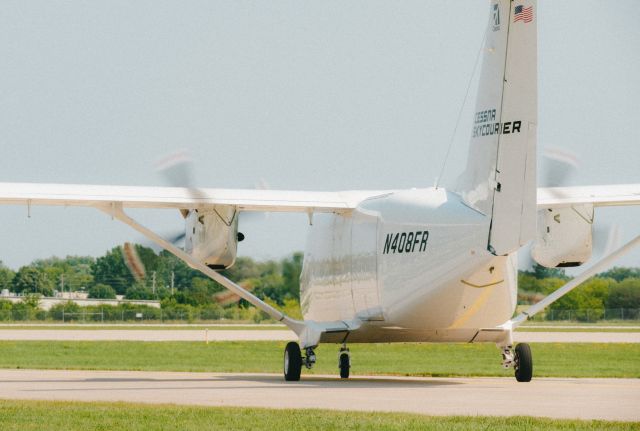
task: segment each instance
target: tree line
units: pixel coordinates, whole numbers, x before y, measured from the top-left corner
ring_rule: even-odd
[[[546,312],[547,319],[562,320],[569,320],[574,319],[588,321],[598,320],[603,318],[629,318],[639,319],[640,301],[640,268],[615,267],[588,280],[578,287],[549,306]],[[564,270],[556,268],[551,269],[536,265],[530,271],[519,271],[519,288],[518,303],[523,304],[531,304],[536,302],[568,282],[571,278],[567,276]],[[606,310],[610,310],[610,315],[605,315]],[[623,310],[628,310],[626,317]],[[573,316],[567,313],[573,311]]]
[[[152,249],[141,245],[130,245],[143,271],[133,271],[124,246],[115,247],[99,257],[71,256],[60,258],[39,259],[14,271],[0,263],[0,288],[26,296],[31,295],[53,296],[54,291],[87,291],[90,298],[109,299],[121,294],[127,299],[156,299],[161,301],[163,309],[189,306],[196,310],[216,306],[214,315],[224,315],[226,308],[248,309],[248,304],[231,294],[219,284],[191,268],[167,251],[156,252]],[[603,310],[574,316],[579,319],[590,320],[604,317],[604,309],[640,309],[640,268],[625,268],[617,267],[600,274],[551,305],[549,309],[562,319],[562,310]],[[259,262],[247,257],[239,257],[233,267],[222,272],[225,276],[253,292],[259,297],[299,315],[299,299],[299,278],[302,267],[303,254],[298,252],[282,259]],[[528,271],[519,271],[519,304],[535,303],[571,279],[562,269],[550,269],[537,265]]]
[[[44,296],[52,296],[55,291],[87,291],[90,298],[110,299],[122,294],[127,299],[153,299],[180,304],[198,305],[235,302],[221,285],[188,266],[167,251],[156,253],[153,249],[139,245],[134,245],[135,252],[144,269],[144,277],[135,277],[125,256],[125,247],[117,246],[97,258],[82,256],[55,257],[37,260],[14,271],[0,263],[0,290],[6,290],[22,295],[38,294]],[[247,257],[239,257],[232,268],[222,271],[223,275],[251,290],[261,298],[270,298],[275,304],[284,305],[286,301],[299,301],[299,278],[302,266],[303,253],[294,253],[286,258],[259,262]]]

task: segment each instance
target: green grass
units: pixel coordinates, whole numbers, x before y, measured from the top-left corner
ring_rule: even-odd
[[[402,413],[356,412],[327,411],[312,409],[288,410],[224,407],[198,407],[167,405],[151,405],[120,403],[98,403],[35,401],[0,401],[0,428],[4,431],[59,430],[71,431],[104,430],[210,430],[305,430],[309,429],[338,430],[464,430],[472,429],[501,430],[635,430],[640,428],[638,423],[547,419],[527,417],[463,417],[457,416],[433,417]]]
[[[584,322],[565,320],[537,320],[528,320],[523,323],[521,327],[532,326],[583,326],[587,327],[600,326],[640,326],[640,320],[601,320],[593,322]]]
[[[257,331],[272,330],[289,330],[285,325],[236,325],[232,324],[226,325],[193,325],[187,326],[154,324],[148,326],[143,324],[137,325],[118,324],[108,325],[68,324],[53,324],[40,326],[32,325],[0,325],[0,330],[62,330],[66,331],[71,330],[89,331],[96,330],[141,330],[145,331],[160,330],[203,330],[207,329],[212,331],[223,330],[253,330]],[[564,328],[552,326],[542,328],[523,326],[516,329],[517,332],[608,332],[621,333],[640,332],[640,327],[630,327],[611,328],[583,325],[575,325],[581,327],[571,328]]]
[[[640,328],[635,327],[619,328],[605,328],[591,327],[569,328],[562,328],[550,327],[546,328],[524,327],[522,326],[516,329],[517,332],[598,332],[625,333],[640,332]]]
[[[202,342],[137,342],[115,341],[0,341],[0,368],[65,369],[116,370],[280,373],[285,342],[213,342],[208,345]],[[353,375],[458,376],[512,376],[512,370],[503,370],[500,365],[501,359],[498,349],[492,344],[407,344],[350,344]],[[554,343],[535,343],[531,345],[534,358],[534,375],[538,377],[621,377],[640,378],[640,344]],[[322,374],[336,374],[338,346],[324,343],[316,350],[318,362],[312,371],[303,373]]]

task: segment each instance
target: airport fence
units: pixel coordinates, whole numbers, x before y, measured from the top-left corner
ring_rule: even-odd
[[[178,304],[164,308],[121,306],[96,306],[80,307],[74,304],[67,306],[55,306],[48,310],[0,301],[0,322],[25,322],[29,321],[40,322],[81,323],[174,323],[214,322],[223,320],[240,321],[259,323],[270,319],[266,314],[252,307],[235,307],[223,308],[216,304],[197,306]]]
[[[609,321],[617,320],[622,321],[640,321],[640,309],[621,308],[601,309],[555,309],[551,308],[534,316],[532,320],[539,321],[565,321],[586,322]]]
[[[13,304],[0,300],[0,322],[24,322],[31,321],[69,323],[189,323],[225,321],[240,321],[257,323],[270,320],[266,314],[252,307],[243,307],[237,306],[224,308],[216,304],[197,306],[182,304],[173,304],[159,308],[139,306],[96,306],[80,307],[76,304],[67,304],[55,306],[48,310],[28,306],[21,303]],[[584,322],[589,323],[604,321],[640,322],[640,309],[626,308],[562,310],[550,308],[532,318],[537,322],[550,321]]]

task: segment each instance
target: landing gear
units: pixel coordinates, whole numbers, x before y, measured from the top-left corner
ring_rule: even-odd
[[[532,373],[533,369],[532,358],[531,350],[529,345],[525,343],[521,343],[516,346],[515,353],[515,363],[514,367],[516,380],[519,382],[530,382],[532,378]]]
[[[502,347],[503,365],[504,368],[514,368],[516,380],[519,382],[530,382],[532,378],[533,367],[531,350],[529,345],[525,343],[521,343],[516,346],[514,351],[511,346],[506,346]]]
[[[286,346],[284,354],[284,376],[286,381],[299,381],[303,364],[306,368],[311,369],[316,362],[316,356],[313,347],[309,347],[305,348],[305,355],[303,357],[299,344],[295,342],[289,342]],[[340,377],[346,380],[349,376],[351,363],[349,350],[344,343],[340,349],[338,365],[340,370]]]
[[[286,346],[284,354],[284,376],[286,381],[298,381],[300,380],[302,365],[309,369],[312,368],[316,361],[316,356],[312,347],[305,348],[305,357],[302,356],[298,343],[294,342],[289,342]]]
[[[302,358],[300,349],[299,345],[295,342],[289,342],[286,346],[284,354],[284,376],[286,381],[299,381],[300,379],[302,364]]]
[[[339,361],[340,377],[343,379],[348,379],[349,375],[351,363],[350,358],[350,353],[348,349],[344,344],[340,350],[339,357]]]
[[[304,364],[307,369],[311,369],[313,367],[316,362],[316,356],[314,351],[312,347],[308,347],[305,349],[306,355],[304,359]]]

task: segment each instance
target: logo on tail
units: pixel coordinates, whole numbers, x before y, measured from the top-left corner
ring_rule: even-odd
[[[500,15],[499,4],[497,3],[493,5],[492,17],[493,15],[493,26],[492,30],[495,32],[500,30]]]

